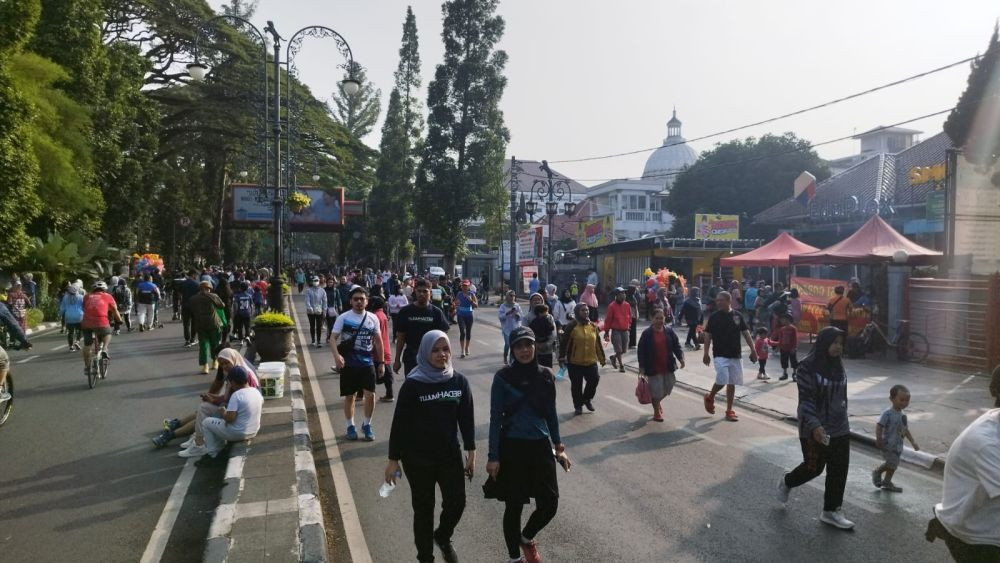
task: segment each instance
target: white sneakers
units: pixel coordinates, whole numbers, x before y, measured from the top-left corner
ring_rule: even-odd
[[[845,530],[853,529],[854,523],[846,518],[839,507],[836,511],[823,511],[820,517],[820,521],[829,525]]]
[[[782,503],[787,503],[788,499],[789,499],[790,489],[786,484],[785,481],[786,474],[782,474],[777,485],[777,490],[776,495],[778,500]]]
[[[186,449],[179,452],[178,456],[183,458],[200,457],[208,453],[207,447],[197,445],[195,444]]]
[[[189,448],[194,445],[195,445],[195,437],[192,435],[189,439],[181,444],[180,445],[181,450]]]

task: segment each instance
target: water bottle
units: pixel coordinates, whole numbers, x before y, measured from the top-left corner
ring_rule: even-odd
[[[396,487],[396,485],[388,482],[383,481],[383,482],[379,490],[379,496],[382,498],[387,498]],[[401,472],[398,471],[394,474],[397,479],[401,477]]]

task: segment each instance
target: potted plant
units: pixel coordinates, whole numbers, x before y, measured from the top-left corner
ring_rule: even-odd
[[[311,205],[311,198],[303,192],[292,190],[289,195],[286,202],[290,210],[295,214],[299,214]]]
[[[292,335],[294,328],[294,322],[288,315],[277,313],[264,313],[257,316],[253,321],[254,341],[257,352],[260,356],[262,361],[283,361],[292,348]]]

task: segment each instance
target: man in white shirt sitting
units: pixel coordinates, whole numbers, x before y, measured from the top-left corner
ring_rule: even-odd
[[[1000,561],[1000,407],[986,412],[964,430],[953,443],[949,450],[945,467],[942,501],[934,507],[935,518],[929,522],[926,537],[930,542],[939,537],[944,539],[955,561]]]
[[[230,442],[246,440],[256,435],[259,430],[263,404],[263,398],[258,390],[248,385],[248,374],[241,366],[235,366],[228,371],[227,379],[233,392],[227,405],[219,407],[221,418],[206,418],[203,422],[202,426],[207,453],[202,461],[209,463],[219,459],[218,453]]]

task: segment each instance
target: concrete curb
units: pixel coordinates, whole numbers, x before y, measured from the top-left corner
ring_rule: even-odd
[[[319,495],[318,477],[312,451],[312,440],[309,431],[297,351],[294,347],[286,361],[289,372],[289,387],[291,395],[295,465],[298,499],[300,561],[310,563],[326,563],[327,557],[326,530]]]
[[[243,488],[243,470],[249,447],[248,442],[238,442],[231,445],[220,501],[213,516],[202,559],[206,563],[222,563],[226,561],[231,544],[231,533],[236,514],[236,505]]]
[[[42,323],[37,326],[33,328],[30,328],[25,331],[26,336],[37,335],[41,333],[46,332],[59,327],[61,323],[57,322],[49,322],[47,323]]]
[[[915,451],[906,446],[900,460],[914,465],[941,473],[946,462],[946,456],[920,451]],[[770,417],[791,424],[798,424],[796,416],[736,399],[743,409]],[[850,436],[854,441],[868,445],[874,448],[876,442],[874,437],[857,431],[851,430]],[[708,389],[677,380],[676,385],[689,391],[701,394],[708,393]],[[499,323],[489,321],[477,317],[477,322],[482,322],[496,328],[500,328]],[[639,367],[632,365],[626,364],[626,368],[637,375]]]

